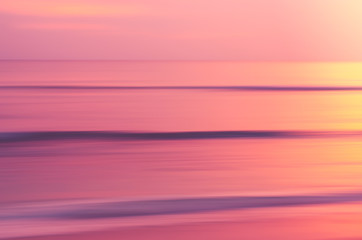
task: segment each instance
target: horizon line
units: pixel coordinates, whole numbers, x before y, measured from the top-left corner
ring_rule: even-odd
[[[0,62],[101,62],[99,61],[108,62],[233,62],[256,63],[362,63],[362,59],[357,61],[355,60],[345,60],[347,61],[339,60],[319,60],[321,61],[315,60],[230,60],[222,59],[224,60],[207,59],[209,60],[203,59],[194,60],[190,59],[0,59]]]

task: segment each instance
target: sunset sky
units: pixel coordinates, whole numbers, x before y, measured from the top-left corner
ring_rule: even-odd
[[[362,26],[362,0],[182,0],[26,0],[0,0],[0,28],[2,32],[0,40],[0,59],[91,59],[130,60],[230,60],[263,61],[362,61]]]

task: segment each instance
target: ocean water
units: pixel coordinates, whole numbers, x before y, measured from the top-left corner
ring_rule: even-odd
[[[334,227],[341,230],[340,239],[362,236],[357,224],[353,231],[345,231],[344,223],[362,216],[362,143],[362,63],[256,63],[234,62],[139,62],[105,61],[0,61],[0,238],[24,237],[72,233],[110,228],[212,222],[234,222],[297,218],[303,216],[349,216]],[[329,234],[310,234],[307,239],[326,239]],[[285,231],[281,223],[277,231]]]

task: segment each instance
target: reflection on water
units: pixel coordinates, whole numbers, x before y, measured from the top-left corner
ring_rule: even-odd
[[[71,235],[58,239],[110,239],[122,236],[127,239],[143,239],[142,234],[151,234],[148,239],[166,239],[176,232],[182,232],[183,239],[195,238],[221,239],[221,235],[216,234],[217,229],[232,231],[225,239],[239,239],[244,234],[249,239],[271,239],[250,229],[260,229],[280,239],[317,239],[362,237],[360,226],[361,168],[362,85],[357,81],[362,74],[360,63],[294,63],[182,62],[0,62],[0,115],[0,228],[0,238],[100,230],[111,227],[157,225],[154,230],[144,227],[136,233],[127,228],[119,232],[106,231],[88,235]],[[329,227],[333,228],[334,235],[326,232]],[[189,236],[192,231],[196,231],[195,236]]]

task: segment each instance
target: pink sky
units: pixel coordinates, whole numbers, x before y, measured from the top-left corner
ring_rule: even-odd
[[[132,60],[205,60],[290,61],[362,61],[362,27],[361,0],[182,0],[26,0],[0,0],[0,28],[2,32],[0,40],[0,59],[109,59]]]

